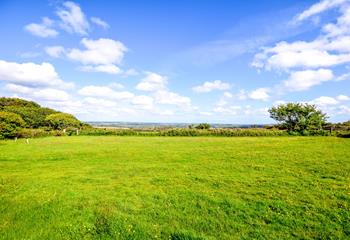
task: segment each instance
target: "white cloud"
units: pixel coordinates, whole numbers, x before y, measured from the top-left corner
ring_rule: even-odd
[[[62,90],[55,89],[49,88],[43,88],[45,89],[40,89],[34,92],[32,95],[34,98],[49,101],[67,101],[70,99],[70,95],[66,92]]]
[[[266,47],[260,52],[255,55],[252,65],[258,69],[275,70],[282,70],[286,72],[290,75],[288,79],[283,82],[283,90],[286,88],[291,91],[300,91],[305,90],[328,81],[339,81],[349,79],[349,73],[338,76],[334,76],[333,71],[342,71],[350,61],[350,0],[323,0],[313,5],[303,12],[296,16],[295,21],[299,22],[317,15],[330,9],[336,8],[340,15],[336,20],[322,26],[319,36],[312,40],[308,41],[280,42],[271,47]]]
[[[143,109],[147,109],[148,110],[153,109],[154,106],[153,105],[154,101],[152,97],[147,96],[143,95],[138,95],[140,96],[136,96],[132,99],[131,103],[139,108]]]
[[[146,72],[146,77],[142,79],[140,83],[136,87],[137,90],[152,92],[153,98],[154,96],[155,103],[169,105],[174,105],[179,107],[186,111],[193,109],[190,98],[168,90],[167,87],[168,80],[166,76],[163,76],[156,73],[150,72]]]
[[[54,86],[58,88],[69,88],[73,87],[73,83],[67,83],[61,80],[59,76],[55,70],[54,66],[49,63],[44,62],[41,64],[36,64],[31,62],[23,63],[9,62],[0,60],[0,80],[22,85],[31,86]]]
[[[313,68],[333,66],[350,62],[350,54],[349,50],[350,38],[346,37],[330,41],[329,39],[320,39],[310,42],[299,41],[292,43],[283,42],[277,43],[275,47],[269,48],[265,48],[263,52],[255,55],[252,65],[257,68],[264,68],[268,70],[277,69],[287,70],[291,68]],[[332,54],[327,51],[336,51],[337,53]]]
[[[270,90],[267,88],[259,88],[255,90],[254,90],[248,94],[248,97],[254,100],[258,100],[267,101],[269,97],[270,97],[268,93],[269,93]]]
[[[241,109],[241,106],[228,106],[226,107],[218,106],[214,108],[213,111],[217,113],[232,115],[237,115]]]
[[[80,6],[73,2],[68,1],[63,3],[63,8],[59,9],[56,13],[60,19],[61,21],[60,26],[65,30],[70,33],[77,33],[81,35],[87,35],[90,27],[89,23],[81,9]]]
[[[91,17],[90,20],[97,25],[105,29],[108,29],[109,27],[108,23],[107,23],[101,19],[97,17]]]
[[[155,93],[155,98],[157,103],[163,104],[174,105],[181,107],[181,108],[189,110],[191,107],[191,99],[188,97],[182,96],[176,93],[168,91],[169,90],[160,90]]]
[[[124,85],[121,85],[123,84],[112,82],[114,83],[109,84],[108,87],[119,90],[122,89],[124,89]]]
[[[139,72],[136,70],[132,68],[130,69],[129,69],[123,72],[123,75],[124,77],[135,76],[139,75]]]
[[[230,84],[223,82],[219,80],[214,80],[216,81],[210,82],[207,81],[201,85],[191,88],[193,89],[193,91],[200,93],[205,93],[210,92],[214,90],[227,90],[231,88]]]
[[[49,56],[57,58],[62,56],[62,55],[65,51],[65,49],[61,46],[49,46],[51,47],[47,47],[46,46],[45,51]]]
[[[319,14],[328,10],[339,6],[346,2],[348,2],[348,0],[323,0],[313,5],[301,13],[296,16],[295,21],[302,21],[315,15]]]
[[[337,98],[337,100],[342,101],[346,101],[350,100],[350,97],[349,97],[345,95],[339,95],[335,98]]]
[[[319,97],[309,102],[309,103],[314,104],[319,106],[336,105],[340,102],[334,98],[326,96],[322,96],[320,97]]]
[[[34,99],[48,101],[67,101],[71,99],[71,96],[66,92],[65,91],[51,88],[37,88],[27,87],[19,85],[13,84],[6,84],[5,89],[13,93],[15,93],[23,95]]]
[[[36,36],[45,38],[50,37],[55,37],[59,34],[56,30],[52,28],[53,24],[53,21],[50,19],[46,17],[44,17],[41,23],[32,23],[25,26],[25,30],[32,34]]]
[[[166,88],[167,81],[167,77],[159,75],[159,74],[151,72],[147,72],[145,78],[141,80],[141,81],[136,87],[136,89],[143,91],[155,91],[162,90]]]
[[[348,106],[343,105],[339,106],[339,111],[336,113],[340,115],[345,115],[350,114],[350,107]]]
[[[96,65],[98,66],[89,65],[83,66],[79,68],[81,71],[88,72],[102,72],[112,74],[118,74],[122,72],[120,68],[115,65],[111,64],[112,65]]]
[[[126,91],[116,91],[109,87],[105,86],[96,86],[90,85],[92,86],[86,86],[79,90],[78,93],[83,96],[92,97],[96,97],[109,99],[118,100],[126,100],[134,98],[134,94],[130,92]]]
[[[117,103],[114,101],[98,98],[89,97],[85,97],[87,98],[84,98],[84,102],[88,104],[93,107],[104,107],[108,108],[117,106]]]
[[[284,81],[284,87],[290,91],[301,91],[306,90],[312,87],[313,86],[318,85],[324,82],[330,81],[334,79],[334,76],[332,71],[328,69],[319,69],[317,70],[308,70],[292,72],[289,77],[288,80]]]
[[[81,44],[86,48],[85,50],[75,49],[70,49],[67,53],[67,57],[73,60],[80,62],[84,64],[100,65],[119,64],[123,60],[124,54],[127,50],[123,43],[111,39],[101,38],[97,40],[93,40],[85,38],[82,38]]]
[[[273,101],[273,106],[277,106],[280,105],[288,103],[287,102],[283,100],[278,100],[274,102]]]

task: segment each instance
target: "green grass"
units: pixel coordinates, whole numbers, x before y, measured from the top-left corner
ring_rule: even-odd
[[[23,141],[0,141],[0,239],[350,239],[350,140],[331,137],[249,137],[243,138],[201,137],[80,137],[34,138],[28,145]]]

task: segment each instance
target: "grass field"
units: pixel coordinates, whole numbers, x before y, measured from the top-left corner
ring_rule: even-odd
[[[81,137],[34,138],[28,145],[22,141],[0,141],[0,239],[294,239],[350,239],[350,140],[330,137],[248,137],[244,138],[198,137]]]

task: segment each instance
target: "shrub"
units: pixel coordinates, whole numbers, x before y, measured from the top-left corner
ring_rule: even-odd
[[[326,124],[326,114],[322,113],[322,111],[317,109],[315,105],[296,103],[289,103],[287,104],[282,104],[276,107],[269,108],[270,117],[274,119],[280,123],[282,127],[286,128],[290,132],[298,132],[302,135],[308,135],[310,130],[321,130],[322,126]]]
[[[201,123],[196,126],[194,127],[197,129],[210,129],[211,125],[210,127],[210,124],[206,123]]]
[[[17,136],[17,133],[19,129],[25,125],[25,123],[21,117],[17,114],[9,112],[0,112],[0,138],[12,138]]]
[[[51,114],[46,117],[46,121],[50,127],[56,130],[58,129],[59,130],[65,129],[69,127],[81,127],[82,125],[82,123],[72,115],[71,114],[63,113],[54,113],[56,114]]]

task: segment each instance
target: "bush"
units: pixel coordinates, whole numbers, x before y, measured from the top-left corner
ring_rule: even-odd
[[[46,119],[45,119],[49,126],[56,130],[61,130],[65,129],[69,127],[76,127],[78,128],[82,126],[83,124],[71,114],[63,113],[54,113],[56,114],[51,114],[46,117]]]
[[[198,125],[194,127],[197,129],[210,129],[211,125],[210,127],[210,124],[206,123],[201,123]]]
[[[124,129],[91,128],[89,129],[83,129],[80,134],[83,135],[95,136],[104,135],[127,136],[223,136],[227,137],[244,136],[285,136],[289,134],[285,131],[281,130],[254,129],[195,129],[181,128],[161,130],[150,130]]]
[[[17,131],[18,133],[19,129],[25,125],[25,123],[21,117],[17,114],[9,112],[0,112],[0,138],[13,138],[17,136]]]
[[[321,110],[317,109],[315,105],[296,103],[289,103],[287,104],[282,104],[276,107],[269,108],[270,117],[275,120],[279,122],[282,127],[287,129],[290,132],[297,132],[303,135],[308,135],[310,130],[321,130],[326,123],[326,119],[327,119],[326,115]]]

